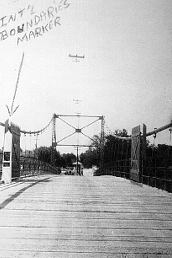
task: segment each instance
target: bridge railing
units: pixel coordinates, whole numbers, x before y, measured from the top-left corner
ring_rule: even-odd
[[[146,171],[144,171],[144,173],[142,176],[142,183],[154,187],[164,190],[166,190],[170,192],[172,192],[172,167],[155,167],[157,168],[151,167],[147,167]]]
[[[105,174],[109,175],[109,174],[114,176],[126,178],[128,179],[130,176],[130,159],[125,159],[127,160],[123,159],[125,160],[117,160],[114,162],[109,163],[104,165],[104,168]]]
[[[33,157],[27,157],[21,156],[20,159],[20,177],[22,177],[38,175],[46,173],[60,174],[60,169],[56,167],[54,167],[48,163],[41,161]]]
[[[106,143],[104,149],[104,161],[103,170],[97,170],[93,175],[111,175],[125,178],[139,182],[154,187],[171,192],[172,192],[172,146],[167,144],[155,144],[156,134],[163,132],[167,139],[167,133],[166,129],[171,127],[172,123],[171,123],[146,134],[145,125],[142,132],[141,129],[137,134],[129,138],[123,137],[117,137],[113,135],[109,135]],[[153,135],[154,139],[154,143],[150,144],[152,139],[146,139],[146,137],[150,136]],[[140,129],[139,125],[138,127],[133,128]],[[172,128],[169,132],[172,133]],[[170,137],[171,140],[171,134]]]
[[[129,179],[130,177],[130,170],[131,166],[130,163],[131,163],[130,159],[125,159],[123,160],[118,160],[111,162],[105,163],[103,168],[103,172],[99,170],[96,171],[94,175],[111,175],[119,177],[121,177]]]
[[[108,175],[112,175],[125,178],[129,178],[130,176],[131,150],[131,138],[129,137],[123,137],[112,134],[113,135],[107,135],[104,150],[104,164],[102,172],[104,174]],[[101,174],[101,172],[98,171],[97,173]]]
[[[144,184],[150,185],[150,186],[154,187],[171,192],[172,192],[172,147],[168,145],[156,145],[158,146],[147,147],[146,154],[146,158],[143,167],[141,177],[141,182]]]

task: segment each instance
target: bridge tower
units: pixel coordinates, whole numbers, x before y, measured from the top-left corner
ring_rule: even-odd
[[[56,147],[56,116],[57,115],[53,114],[52,125],[52,143],[51,158],[51,163],[53,166],[55,161],[54,160],[54,155]]]
[[[131,179],[137,182],[141,182],[142,173],[143,173],[145,165],[146,155],[146,126],[144,123],[142,129],[140,125],[135,127],[132,129],[131,144],[131,160],[130,179]]]
[[[100,138],[98,147],[99,159],[99,167],[101,171],[103,171],[104,163],[104,129],[105,121],[104,116],[85,115],[79,114],[74,115],[54,114],[53,116],[52,125],[53,123],[52,130],[52,146],[51,161],[54,166],[54,155],[56,147],[57,146],[67,146],[72,147],[70,146],[77,147],[77,157],[78,155],[78,147],[86,147],[86,148],[90,147],[94,147],[94,143],[95,143],[94,139],[89,136],[83,132],[84,129],[99,121],[101,122],[101,127]],[[61,139],[57,140],[56,137],[56,119],[58,119],[62,121],[62,122],[66,124],[74,130],[73,133],[69,134]],[[61,144],[61,142],[70,137],[74,135],[75,134],[81,134],[86,137],[93,142],[91,143],[93,144],[79,144],[77,141],[77,144]],[[80,117],[85,118],[90,118],[95,119],[95,120],[79,128],[79,125],[76,127],[72,125],[64,119],[61,117],[72,117],[76,118],[77,116],[78,120]]]
[[[105,138],[104,131],[105,121],[104,116],[100,116],[101,124],[101,130],[100,145],[100,171],[103,172],[104,166],[104,144]]]

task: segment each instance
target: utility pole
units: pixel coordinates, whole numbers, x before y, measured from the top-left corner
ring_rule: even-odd
[[[79,142],[79,132],[80,134],[79,128],[80,124],[79,126],[80,113],[78,112],[77,111],[78,121],[77,128],[78,132],[77,133],[77,148],[76,148],[77,150],[77,154],[76,159],[77,157],[76,161],[77,175],[80,175],[79,164],[79,152],[78,154],[79,150],[79,146],[78,148]],[[77,98],[75,99],[73,99],[74,103],[77,105],[79,105],[82,100],[81,100]]]
[[[77,147],[77,174],[79,174],[79,170],[78,161],[79,157],[78,156],[78,145]]]

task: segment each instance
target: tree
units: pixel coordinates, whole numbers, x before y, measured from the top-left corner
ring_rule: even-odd
[[[66,167],[71,167],[72,165],[76,160],[76,156],[72,153],[66,153],[65,155],[65,152],[62,156],[63,160],[63,166]]]
[[[54,163],[56,167],[59,167],[63,165],[63,160],[60,154],[60,152],[56,152],[58,151],[51,148],[53,147],[47,147],[43,146],[36,149],[36,151],[38,159],[39,160],[50,164],[51,163],[51,159],[52,151],[55,153],[53,155],[54,159]]]
[[[116,129],[118,130],[115,130],[114,134],[111,135],[114,135],[122,137],[128,137],[129,136],[127,130],[125,129],[121,129],[123,130]]]
[[[43,146],[41,147],[40,147],[36,150],[37,154],[38,160],[49,163],[51,162],[51,149],[52,148]]]
[[[123,130],[115,130],[115,132],[111,134],[109,134],[105,136],[104,149],[103,148],[104,154],[104,163],[107,163],[112,162],[116,160],[127,159],[130,157],[130,153],[129,149],[131,148],[131,141],[124,140],[116,136],[123,137],[129,137],[128,133],[126,129],[121,129]],[[100,152],[101,138],[98,134],[93,136],[93,140],[92,142],[93,148],[89,148],[86,152],[81,154],[80,157],[81,161],[85,167],[89,168],[93,166],[94,165],[99,166],[100,160]]]
[[[54,157],[54,163],[56,167],[62,167],[64,163],[63,157],[61,155],[59,151],[55,150]]]
[[[81,163],[82,163],[84,167],[89,168],[91,168],[93,165],[98,166],[99,164],[99,158],[98,149],[94,148],[89,148],[85,153],[81,153],[80,156]]]
[[[84,167],[89,168],[91,168],[93,166],[99,166],[99,162],[100,150],[101,139],[100,135],[94,135],[92,139],[93,139],[91,143],[92,147],[88,147],[90,148],[85,152],[80,154],[80,158],[81,162],[82,163]]]
[[[105,139],[104,154],[104,163],[108,163],[117,161],[118,160],[125,160],[129,158],[130,156],[131,142],[131,141],[123,139],[121,138],[124,137],[129,137],[127,130],[126,129],[118,130],[120,129],[116,130],[115,131],[115,132],[111,134],[106,135]]]

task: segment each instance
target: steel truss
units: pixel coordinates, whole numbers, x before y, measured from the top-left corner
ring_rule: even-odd
[[[91,147],[95,146],[93,144],[89,145],[83,144],[61,144],[61,142],[68,138],[69,138],[75,134],[81,134],[86,137],[94,143],[95,142],[93,138],[82,132],[85,128],[87,128],[95,123],[99,121],[101,121],[101,136],[99,149],[100,155],[100,168],[102,171],[103,167],[104,148],[104,125],[105,123],[104,116],[100,116],[82,115],[80,114],[72,115],[54,114],[53,117],[53,121],[52,140],[52,149],[55,149],[57,145],[58,146],[78,147]],[[57,141],[56,136],[56,119],[58,119],[73,129],[74,131],[73,133],[69,134]],[[95,120],[80,128],[76,127],[72,125],[64,119],[66,117],[76,117],[81,118],[79,117],[88,118],[95,118]]]

